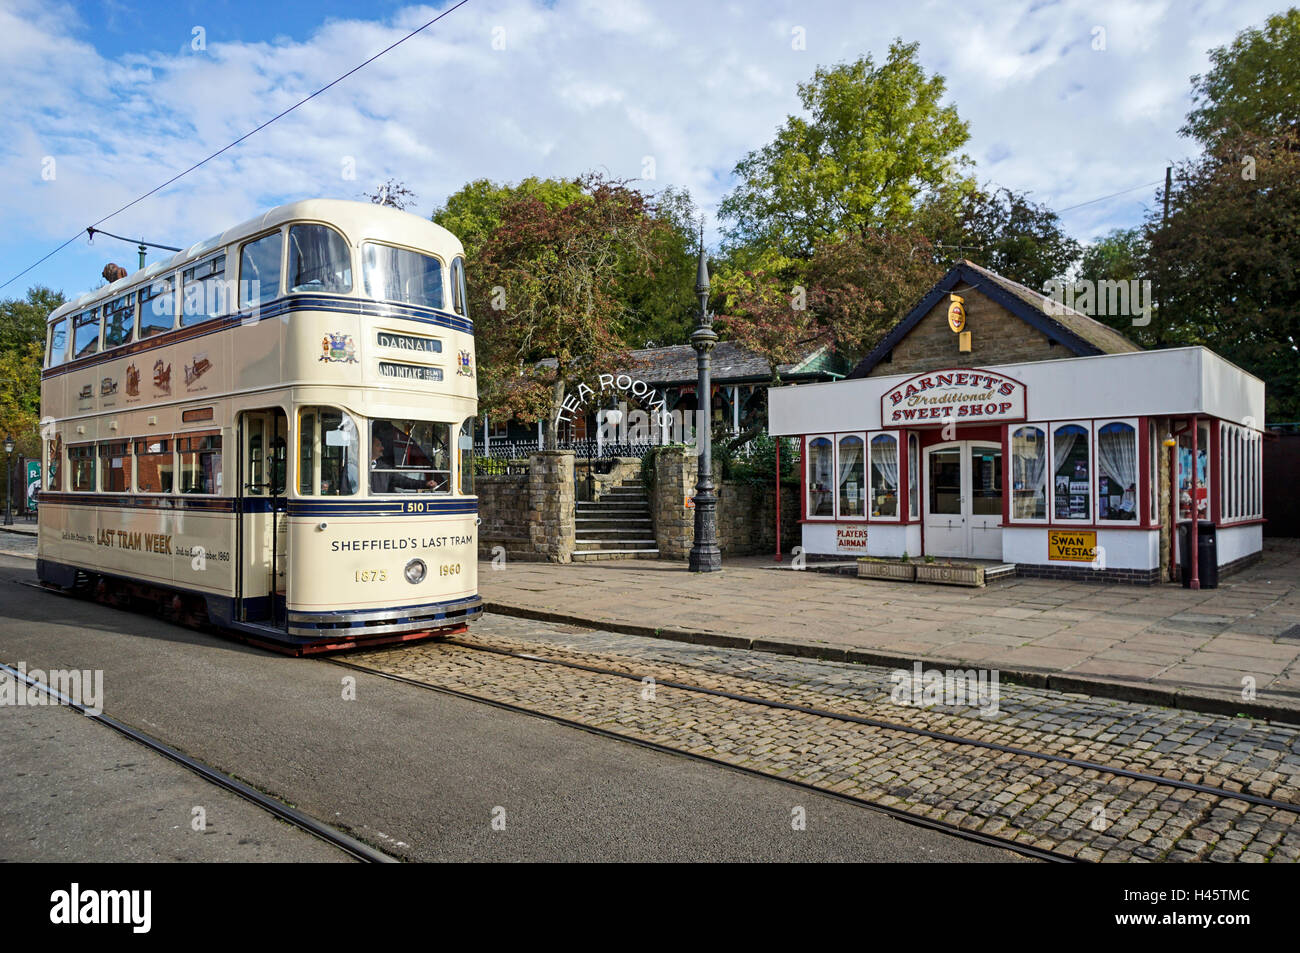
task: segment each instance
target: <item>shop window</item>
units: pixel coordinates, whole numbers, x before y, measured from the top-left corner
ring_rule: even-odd
[[[1189,429],[1178,436],[1178,520],[1191,520],[1193,511],[1192,494],[1193,468],[1192,435]],[[1195,470],[1196,484],[1196,498],[1195,511],[1199,519],[1208,519],[1210,493],[1209,476],[1209,422],[1200,422],[1198,426]]]
[[[1059,521],[1088,521],[1090,517],[1090,495],[1089,434],[1085,427],[1073,423],[1056,427],[1053,437],[1053,519]]]
[[[197,434],[189,434],[177,437],[176,442],[179,455],[180,475],[180,492],[184,494],[220,494],[223,488],[222,473],[222,438],[218,432]]]
[[[1259,435],[1240,426],[1225,423],[1220,425],[1220,479],[1221,495],[1220,502],[1221,516],[1226,521],[1257,518],[1262,515],[1259,508],[1259,478],[1258,457]]]
[[[897,518],[899,513],[898,498],[898,438],[892,434],[880,434],[873,437],[870,444],[871,462],[871,516],[883,518]]]
[[[919,495],[920,463],[919,438],[917,434],[913,433],[908,435],[908,481],[909,503],[909,515],[911,519],[919,519]]]
[[[71,446],[68,450],[69,464],[69,470],[71,477],[71,489],[75,492],[94,492],[96,488],[95,477],[95,454],[93,445]]]
[[[1163,452],[1155,421],[1148,421],[1148,465],[1149,469],[1148,492],[1148,502],[1149,522],[1156,525],[1159,521],[1159,464],[1161,457],[1157,455]]]
[[[299,410],[299,464],[298,475],[300,495],[346,496],[355,494],[359,490],[360,446],[359,428],[351,416],[335,408],[313,407]]]
[[[834,518],[834,447],[829,437],[817,437],[810,440],[808,446],[807,480],[808,484],[807,504],[809,517]]]
[[[1000,515],[1002,511],[1003,484],[1002,452],[1000,447],[978,447],[971,450],[971,481],[972,507],[971,511],[973,515]]]
[[[1101,426],[1097,432],[1097,519],[1107,521],[1135,522],[1137,518],[1137,482],[1139,470],[1136,430],[1130,423],[1112,422]]]
[[[100,445],[100,453],[105,492],[122,493],[130,493],[132,488],[131,475],[131,459],[128,442],[123,442]]]
[[[842,518],[862,518],[865,514],[865,462],[864,457],[865,445],[862,437],[850,435],[839,438],[838,446],[839,450],[837,475],[838,495],[838,516]]]
[[[1012,435],[1012,468],[1013,490],[1011,517],[1017,520],[1044,520],[1047,516],[1047,434],[1041,427],[1026,426],[1017,429]]]
[[[143,493],[171,493],[173,486],[174,465],[171,440],[167,439],[137,440],[135,448],[137,491]]]

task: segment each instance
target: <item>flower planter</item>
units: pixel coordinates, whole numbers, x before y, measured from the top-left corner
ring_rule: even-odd
[[[983,568],[976,566],[929,564],[916,565],[915,576],[917,582],[925,582],[975,587],[981,587],[985,585]]]
[[[859,559],[857,566],[859,578],[871,578],[910,582],[916,581],[916,564],[887,561],[877,561],[869,559]]]

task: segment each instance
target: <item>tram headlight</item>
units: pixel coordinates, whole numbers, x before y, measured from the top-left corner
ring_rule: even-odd
[[[404,575],[407,581],[412,584],[417,584],[421,582],[425,579],[427,572],[427,568],[426,564],[422,559],[414,558],[407,563],[404,569]]]

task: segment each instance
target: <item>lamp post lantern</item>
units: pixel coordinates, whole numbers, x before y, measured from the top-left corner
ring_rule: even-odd
[[[697,440],[700,446],[698,473],[695,498],[694,538],[689,557],[689,569],[693,572],[713,572],[721,570],[721,556],[717,540],[716,495],[712,477],[711,448],[711,351],[719,339],[712,326],[713,316],[708,310],[709,279],[701,225],[700,249],[695,290],[700,303],[700,310],[696,327],[691,336],[691,343],[697,354],[698,377],[697,396]]]
[[[4,443],[4,447],[6,454],[6,505],[3,525],[13,525],[12,502],[12,455],[15,445],[12,436],[6,436]]]

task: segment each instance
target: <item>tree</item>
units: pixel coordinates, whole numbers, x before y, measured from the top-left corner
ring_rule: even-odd
[[[617,292],[629,312],[622,338],[631,349],[688,343],[697,306],[694,291],[698,246],[695,206],[687,190],[669,187],[651,197],[649,213],[658,224],[651,236],[653,265],[646,270],[639,255],[631,254],[619,277]]]
[[[1208,73],[1192,77],[1194,107],[1180,132],[1213,150],[1225,142],[1249,133],[1274,138],[1300,136],[1300,9],[1293,7],[1285,12],[1269,17],[1262,29],[1252,28],[1240,32],[1230,45],[1213,49],[1209,53],[1212,66]]]
[[[617,370],[627,357],[620,335],[628,310],[615,292],[618,278],[635,268],[651,269],[660,222],[652,216],[646,196],[622,182],[591,174],[579,180],[580,196],[557,210],[526,194],[502,207],[500,223],[478,250],[478,281],[472,286],[480,360],[479,396],[485,410],[528,419],[543,419],[547,446],[555,446],[555,422],[574,386],[593,382],[599,373]]]
[[[434,211],[432,220],[450,231],[463,243],[471,270],[482,246],[501,225],[505,209],[525,198],[533,198],[552,211],[562,209],[582,197],[583,191],[580,181],[529,177],[516,185],[498,184],[486,179],[472,181],[448,197],[446,203]]]
[[[365,193],[365,197],[369,199],[373,204],[404,210],[414,204],[417,198],[416,194],[402,182],[391,178],[379,185],[373,193]]]
[[[841,232],[910,226],[921,206],[934,203],[951,206],[970,185],[961,175],[971,160],[959,151],[969,138],[968,128],[953,106],[941,106],[946,84],[941,75],[927,75],[917,58],[918,45],[894,41],[884,64],[877,66],[869,55],[831,68],[818,68],[811,81],[797,87],[807,117],[789,116],[771,143],[747,155],[733,170],[740,183],[720,204],[720,218],[733,223],[726,233],[731,243],[769,244],[786,255],[810,255],[818,243]]]
[[[1143,226],[1114,229],[1093,243],[1084,247],[1076,276],[1076,280],[1093,282],[1094,288],[1104,281],[1131,281],[1154,280],[1149,273],[1150,261],[1147,231]],[[1153,313],[1151,326],[1133,325],[1131,316],[1103,313],[1094,317],[1128,336],[1141,346],[1152,346],[1158,342],[1157,333],[1161,325],[1161,316]]]
[[[46,334],[46,324],[50,314],[67,301],[63,294],[42,286],[34,286],[28,290],[25,299],[10,299],[0,300],[0,351],[6,352],[19,349],[31,342],[44,343]]]
[[[1160,329],[1165,344],[1203,344],[1266,381],[1269,418],[1285,420],[1300,419],[1300,292],[1300,253],[1295,240],[1300,231],[1300,153],[1288,142],[1254,136],[1221,139],[1213,151],[1175,167],[1168,225],[1152,217],[1149,266],[1163,276],[1161,305],[1168,315]],[[1238,156],[1253,156],[1253,179],[1244,175]]]
[[[1034,203],[1024,194],[1005,188],[971,190],[964,194],[954,216],[945,215],[943,209],[931,212],[931,234],[937,235],[939,257],[946,265],[964,257],[1035,290],[1041,290],[1048,281],[1064,277],[1079,255],[1079,244],[1064,233],[1057,214],[1047,206]]]

